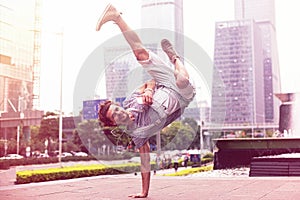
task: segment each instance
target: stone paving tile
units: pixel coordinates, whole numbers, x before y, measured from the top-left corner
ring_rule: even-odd
[[[176,199],[185,200],[261,200],[298,200],[300,195],[300,177],[247,177],[248,168],[243,169],[236,169],[223,171],[208,172],[207,175],[201,173],[183,177],[167,177],[162,174],[174,172],[173,169],[169,170],[158,171],[157,174],[152,176],[149,197],[145,199],[156,200],[172,200]],[[89,200],[97,199],[98,200],[121,200],[132,199],[127,197],[130,194],[140,192],[141,186],[141,182],[140,173],[136,176],[132,174],[103,176],[56,181],[18,185],[14,185],[10,182],[5,182],[3,178],[9,177],[0,171],[0,199],[11,200]],[[14,170],[8,172],[11,176]]]
[[[247,200],[292,199],[299,199],[300,192],[298,192],[298,186],[300,182],[300,178],[291,180],[288,178],[269,178],[265,179],[259,178],[245,178],[241,179],[233,178],[210,178],[180,177],[171,177],[153,176],[151,183],[150,192],[148,199],[155,200],[172,200],[176,199],[187,200],[220,200],[233,200],[238,199]],[[41,183],[12,186],[13,187],[0,188],[1,199],[24,200],[53,200],[68,199],[72,200],[93,199],[119,200],[129,199],[127,195],[133,193],[139,192],[140,188],[140,176],[127,176],[119,175],[117,176],[112,176],[76,179],[77,180],[55,181],[45,183]]]

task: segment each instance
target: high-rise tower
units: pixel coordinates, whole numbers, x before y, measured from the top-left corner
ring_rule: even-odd
[[[234,21],[220,22],[216,23],[215,49],[214,58],[214,68],[213,79],[216,80],[220,79],[222,82],[213,82],[212,101],[212,117],[211,119],[213,123],[238,124],[242,124],[253,125],[262,121],[264,107],[263,98],[263,78],[262,57],[260,56],[262,49],[260,37],[260,30],[256,24],[251,20],[245,20],[243,21]]]
[[[264,91],[265,113],[264,112],[266,122],[277,123],[279,114],[278,113],[280,103],[274,94],[281,92],[279,67],[278,54],[276,35],[275,12],[275,0],[235,0],[235,16],[236,20],[251,19],[255,21],[259,27],[261,31],[261,35],[263,48],[262,56],[263,56],[264,80]]]
[[[179,54],[183,57],[184,49],[183,44],[184,46],[183,39],[183,0],[143,0],[141,7],[141,27],[147,29],[145,28],[156,29],[163,29],[168,30],[172,32],[168,37],[168,38],[174,45]],[[155,41],[159,46],[159,41]],[[158,37],[154,39],[159,39]]]
[[[279,77],[277,49],[275,33],[274,4],[274,0],[235,0],[235,13],[236,21],[216,22],[215,37],[214,68],[214,79],[220,78],[221,82],[213,81],[212,102],[212,122],[221,124],[257,126],[266,123],[278,124],[279,102],[273,94],[280,91],[280,81]]]
[[[39,87],[40,81],[39,77],[40,63],[40,31],[41,31],[39,10],[40,11],[40,0],[30,0],[26,1],[21,1],[17,4],[13,1],[0,1],[0,112],[3,112],[38,109],[39,103]]]

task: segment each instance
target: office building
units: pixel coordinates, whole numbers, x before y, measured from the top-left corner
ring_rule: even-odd
[[[215,49],[214,58],[214,66],[213,79],[215,80],[220,79],[220,82],[213,82],[212,101],[212,115],[211,119],[213,123],[226,124],[243,124],[252,125],[263,122],[264,103],[263,88],[263,73],[261,51],[262,53],[262,47],[259,28],[253,20],[245,20],[243,21],[234,21],[220,22],[216,23]]]
[[[253,19],[257,24],[261,30],[261,34],[263,49],[262,56],[263,54],[264,80],[264,87],[265,117],[265,121],[268,123],[278,123],[279,111],[278,113],[280,103],[274,94],[280,92],[281,92],[278,53],[276,37],[275,9],[275,0],[235,0],[235,19],[238,20],[249,19]]]
[[[270,0],[235,0],[235,21],[216,22],[215,35],[214,70],[214,76],[212,96],[212,122],[219,124],[231,125],[248,125],[254,127],[263,126],[267,123],[274,124],[278,124],[279,112],[279,102],[274,94],[280,91],[280,82],[278,61],[275,26],[274,9],[274,1]]]
[[[14,112],[27,110],[38,109],[39,105],[40,75],[40,36],[41,32],[40,19],[40,0],[19,1],[16,5],[15,1],[1,0],[0,3],[0,112]]]
[[[163,36],[167,37],[172,43],[179,54],[184,58],[184,44],[183,31],[184,33],[183,26],[183,0],[143,0],[141,7],[141,25],[142,29],[147,29],[151,33],[146,39],[146,43],[154,43],[158,44],[158,48],[160,48],[160,41]],[[167,29],[169,31],[163,31]]]
[[[24,139],[29,140],[30,136],[30,126],[40,124],[43,112],[38,110],[40,101],[40,71],[41,19],[40,15],[41,7],[41,0],[14,1],[6,0],[0,0],[0,142],[4,142],[4,155],[8,154],[8,141],[12,138],[16,138],[17,153],[21,151],[20,142],[21,134]]]

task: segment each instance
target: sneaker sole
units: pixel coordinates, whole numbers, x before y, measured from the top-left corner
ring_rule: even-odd
[[[113,5],[109,3],[106,7],[99,19],[96,26],[96,31],[99,31],[101,27],[103,24],[101,23],[107,12],[110,8],[110,7]]]

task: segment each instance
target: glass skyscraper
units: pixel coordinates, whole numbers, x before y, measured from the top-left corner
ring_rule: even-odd
[[[212,117],[211,119],[213,123],[238,124],[243,124],[252,125],[259,121],[262,122],[263,110],[264,110],[263,97],[263,74],[261,58],[259,55],[262,50],[261,40],[259,36],[260,31],[256,24],[251,20],[245,20],[243,21],[234,21],[220,22],[216,23],[215,49],[214,58],[214,70],[213,79],[215,80],[219,78],[221,82],[213,82],[212,103]]]
[[[159,29],[172,31],[166,36],[174,45],[177,52],[183,57],[184,53],[183,32],[184,32],[183,27],[183,0],[143,0],[141,7],[142,7],[141,12],[141,27],[144,29]],[[154,43],[158,44],[160,49],[160,41],[164,34],[153,37],[148,37],[147,40],[151,40],[151,38],[154,38]]]
[[[274,13],[274,1],[270,0],[235,0],[235,13],[236,21],[216,22],[215,35],[214,70],[214,80],[221,80],[213,82],[211,119],[213,123],[229,125],[241,125],[258,126],[267,123],[278,124],[279,113],[279,103],[274,94],[280,91],[280,83],[276,39]]]
[[[279,114],[278,113],[280,103],[274,94],[281,92],[280,77],[279,68],[278,53],[276,37],[275,9],[275,0],[235,0],[235,16],[236,20],[245,19],[251,19],[255,20],[261,31],[261,35],[260,36],[262,40],[263,50],[262,54],[263,58],[264,78],[264,85],[265,121],[271,123],[277,123]]]
[[[0,0],[0,112],[13,112],[27,110],[38,109],[39,105],[40,67],[40,16],[40,0],[19,1],[17,4],[15,1],[4,0]]]

